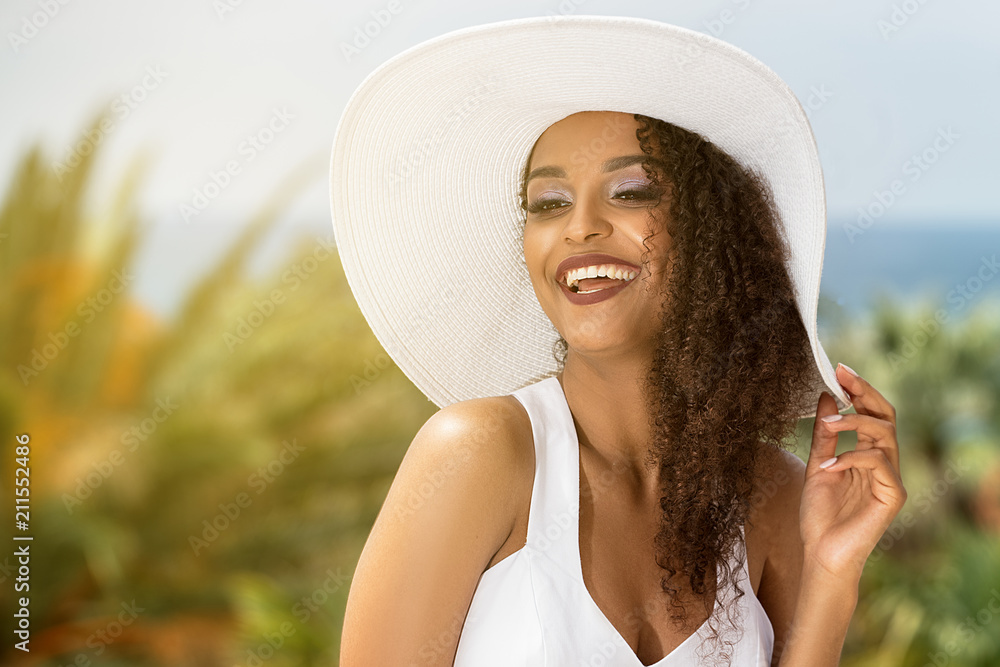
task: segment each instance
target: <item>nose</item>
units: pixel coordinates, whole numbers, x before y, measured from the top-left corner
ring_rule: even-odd
[[[596,238],[610,236],[613,226],[597,202],[592,201],[590,197],[583,195],[575,202],[565,221],[563,235],[565,240],[580,243]]]

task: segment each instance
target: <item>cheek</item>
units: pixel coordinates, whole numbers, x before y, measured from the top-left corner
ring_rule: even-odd
[[[545,246],[544,239],[530,224],[524,230],[522,249],[531,280],[535,283],[542,278],[542,274],[544,267]]]

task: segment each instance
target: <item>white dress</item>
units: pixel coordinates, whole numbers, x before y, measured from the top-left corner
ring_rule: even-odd
[[[535,449],[535,470],[525,546],[485,571],[479,580],[457,647],[455,667],[531,666],[550,667],[644,667],[635,653],[593,600],[584,583],[579,548],[579,445],[572,415],[558,379],[553,376],[512,392],[530,416]],[[736,603],[743,630],[731,650],[733,667],[769,666],[773,647],[773,629],[765,611],[754,594],[745,565],[737,571],[744,596]],[[710,633],[707,622],[661,660],[647,667],[674,667],[700,664],[697,650]],[[720,632],[725,631],[723,604],[717,603],[713,614]]]

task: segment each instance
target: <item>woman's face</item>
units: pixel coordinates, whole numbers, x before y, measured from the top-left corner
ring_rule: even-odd
[[[664,194],[658,208],[659,224],[649,217],[657,196],[639,161],[645,158],[635,134],[638,124],[631,114],[602,111],[576,112],[552,125],[537,140],[529,166],[526,218],[523,253],[538,302],[573,351],[620,353],[649,346],[659,327],[660,302],[659,289],[670,238],[662,228],[670,204],[669,191]],[[613,276],[592,278],[580,269]]]

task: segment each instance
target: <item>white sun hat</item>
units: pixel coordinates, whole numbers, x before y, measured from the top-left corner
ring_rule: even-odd
[[[802,106],[787,85],[763,63],[730,44],[695,31],[649,19],[574,15],[517,19],[463,28],[417,44],[380,65],[363,81],[347,103],[334,137],[331,170],[331,202],[335,238],[348,282],[366,320],[386,352],[413,383],[439,407],[470,398],[504,395],[559,372],[553,349],[560,336],[537,302],[518,241],[522,216],[518,198],[522,170],[535,140],[552,124],[579,111],[602,110],[647,115],[700,134],[768,181],[791,254],[788,269],[816,364],[806,417],[812,416],[821,391],[833,394],[841,411],[851,406],[817,334],[817,309],[826,235],[826,208],[823,178],[814,136]],[[656,84],[644,83],[642,72],[655,72]]]

